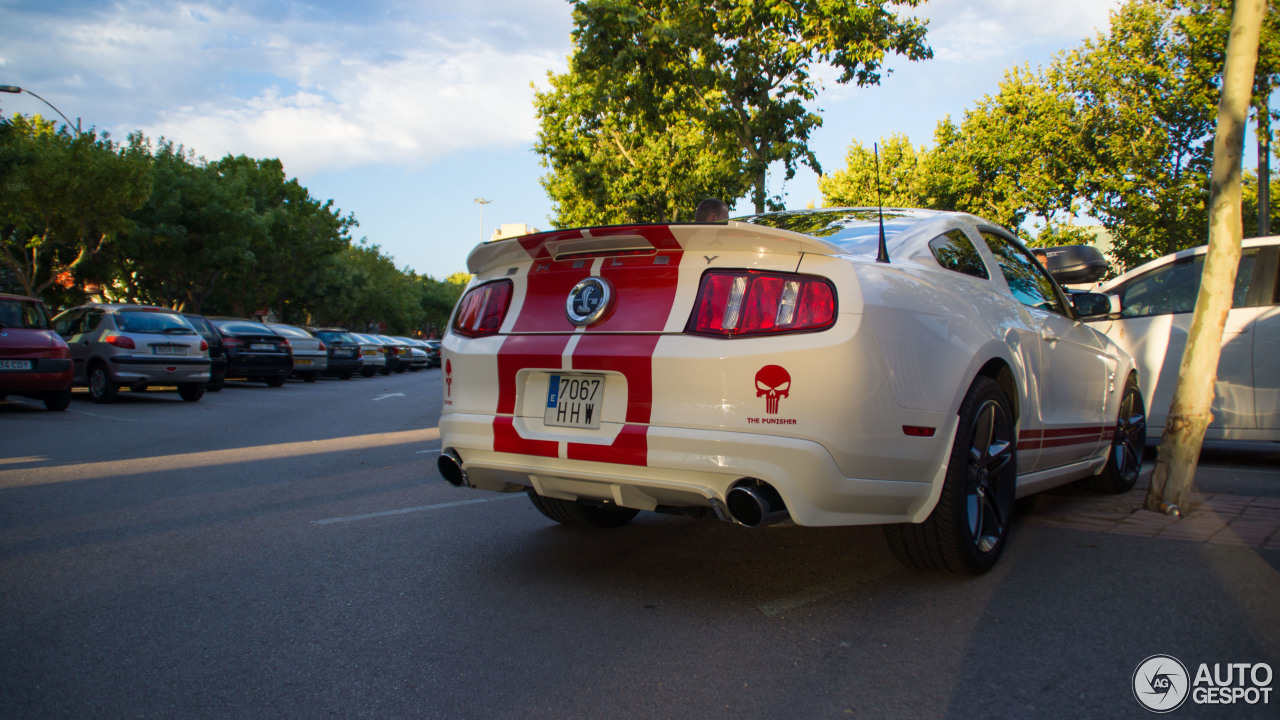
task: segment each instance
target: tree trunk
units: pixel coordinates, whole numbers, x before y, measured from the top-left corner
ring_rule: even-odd
[[[1257,110],[1258,125],[1257,132],[1258,145],[1257,149],[1258,179],[1258,216],[1256,237],[1270,236],[1270,162],[1271,150],[1270,141],[1271,137],[1270,128],[1269,101],[1270,87],[1269,83],[1264,83],[1262,95],[1262,105]]]
[[[1242,233],[1241,172],[1244,139],[1254,77],[1261,24],[1266,0],[1235,0],[1214,143],[1211,182],[1209,245],[1199,292],[1173,398],[1146,502],[1147,509],[1170,512],[1187,506],[1202,441],[1209,422],[1223,331],[1229,310],[1241,252]]]

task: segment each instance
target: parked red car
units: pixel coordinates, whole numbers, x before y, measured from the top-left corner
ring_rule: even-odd
[[[0,400],[11,394],[42,400],[48,410],[64,411],[70,403],[73,372],[68,346],[50,327],[47,311],[39,299],[0,293]]]

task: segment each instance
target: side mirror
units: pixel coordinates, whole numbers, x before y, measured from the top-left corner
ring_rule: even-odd
[[[1072,292],[1070,297],[1076,312],[1082,320],[1099,319],[1111,316],[1117,316],[1120,312],[1120,298],[1115,295],[1091,292]]]
[[[1106,274],[1110,264],[1100,251],[1092,246],[1079,245],[1081,246],[1065,246],[1036,250],[1045,254],[1045,268],[1060,285],[1092,283],[1102,279]]]

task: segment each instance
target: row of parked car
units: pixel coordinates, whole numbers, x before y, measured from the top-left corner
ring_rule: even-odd
[[[94,402],[112,402],[121,388],[142,391],[152,386],[176,387],[184,401],[198,401],[206,391],[218,392],[228,378],[264,382],[271,387],[279,387],[291,376],[311,383],[325,375],[343,378],[419,370],[440,365],[439,341],[354,332],[341,328],[309,328],[235,318],[201,316],[153,306],[93,303],[71,308],[50,319],[42,302],[35,298],[0,294],[0,399],[12,394],[41,399],[49,410],[63,410],[69,405],[73,387],[87,387]]]

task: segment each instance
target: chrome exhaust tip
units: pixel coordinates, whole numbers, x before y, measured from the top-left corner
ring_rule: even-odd
[[[437,467],[444,480],[455,487],[470,487],[466,474],[462,466],[462,460],[454,449],[446,449],[438,456]]]
[[[752,528],[784,522],[789,519],[789,514],[781,497],[774,487],[759,481],[745,481],[730,489],[726,496],[726,503],[729,514],[733,521],[744,527]]]

